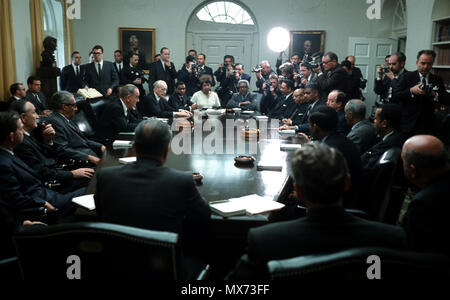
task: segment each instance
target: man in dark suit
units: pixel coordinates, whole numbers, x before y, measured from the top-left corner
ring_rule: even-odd
[[[97,45],[93,48],[92,52],[94,56],[94,61],[86,66],[86,73],[84,81],[84,87],[89,88],[93,88],[102,94],[105,98],[109,98],[112,94],[114,87],[119,85],[119,77],[112,63],[108,61],[103,61],[103,46]]]
[[[334,90],[328,95],[327,102],[327,106],[328,106],[334,109],[337,113],[338,119],[337,132],[341,134],[345,135],[347,134],[349,130],[345,117],[345,113],[344,109],[346,104],[346,94],[342,91],[338,90]]]
[[[300,88],[299,88],[294,91],[293,96],[294,102],[296,103],[296,107],[294,111],[289,118],[282,119],[282,123],[289,126],[293,125],[297,125],[301,124],[301,123],[304,118],[304,116],[308,110],[309,104],[305,98],[304,89]]]
[[[151,80],[149,82],[149,87],[151,91],[153,87],[153,84],[157,81],[161,80],[166,82],[168,89],[167,91],[169,95],[173,93],[175,89],[175,79],[177,79],[177,72],[174,65],[170,60],[170,51],[167,47],[163,47],[160,52],[161,53],[161,57],[160,61],[155,62],[152,64],[150,76]]]
[[[41,92],[41,82],[39,78],[35,76],[30,76],[27,80],[28,87],[28,91],[26,92],[26,96],[25,98],[32,103],[35,107],[38,114],[39,115],[43,115],[48,116],[52,111],[47,105],[46,97],[45,97],[44,93]]]
[[[402,131],[409,135],[422,134],[435,134],[437,130],[437,122],[434,113],[437,104],[450,104],[450,97],[446,90],[441,78],[431,73],[436,54],[433,50],[423,50],[418,53],[416,62],[417,70],[413,72],[408,72],[401,77],[396,90],[394,90],[394,97],[393,101],[400,103],[402,110],[402,122],[401,127]]]
[[[363,247],[369,247],[406,248],[406,238],[402,228],[370,221],[355,217],[345,212],[343,208],[343,198],[345,190],[350,186],[350,179],[346,162],[344,157],[338,150],[321,143],[308,143],[296,152],[291,162],[291,167],[295,184],[296,193],[300,199],[307,207],[307,216],[290,221],[279,222],[251,229],[248,234],[248,242],[247,253],[241,258],[229,279],[243,279],[268,278],[267,267],[267,261],[291,258],[296,256],[329,253],[352,248]]]
[[[65,91],[61,91],[53,95],[52,102],[55,106],[56,111],[49,116],[48,122],[52,125],[55,130],[54,142],[57,148],[58,155],[63,159],[73,159],[91,163],[91,164],[96,165],[100,162],[100,158],[106,147],[99,143],[87,139],[79,129],[76,124],[71,121],[77,109],[76,103],[73,95]]]
[[[7,101],[0,101],[0,111],[7,111],[11,105],[13,103],[18,100],[22,99],[26,97],[26,90],[22,83],[15,83],[10,86],[10,88],[11,98]]]
[[[217,81],[221,85],[216,90],[220,100],[222,108],[226,106],[233,93],[237,92],[235,85],[236,74],[235,69],[235,61],[234,56],[230,55],[225,55],[223,61],[218,68],[214,73]]]
[[[351,128],[350,132],[347,134],[347,138],[353,142],[358,149],[360,155],[369,149],[377,140],[377,134],[375,128],[372,123],[365,118],[366,112],[366,106],[363,101],[354,99],[349,101],[346,105],[344,110],[345,112],[345,117],[347,122]]]
[[[151,119],[140,122],[135,132],[135,146],[137,158],[136,162],[125,166],[104,168],[97,172],[97,185],[95,196],[96,209],[102,221],[154,230],[174,232],[185,235],[188,228],[193,230],[188,237],[200,239],[204,238],[210,218],[210,212],[209,207],[198,192],[191,173],[178,171],[163,166],[167,158],[171,136],[170,126],[159,120]]]
[[[370,173],[370,172],[384,152],[394,147],[401,148],[406,138],[405,134],[401,132],[400,128],[402,111],[400,106],[395,104],[385,104],[376,110],[374,125],[378,135],[383,139],[367,150],[361,157],[363,168]]]
[[[261,68],[259,72],[255,72],[256,77],[257,81],[256,82],[256,86],[259,90],[260,94],[264,92],[264,83],[268,82],[272,74],[276,75],[276,72],[272,70],[270,63],[266,59],[259,64]]]
[[[437,137],[423,135],[421,136],[415,136],[406,141],[403,147],[402,156],[404,171],[407,178],[415,185],[421,188],[419,192],[415,194],[409,205],[408,209],[403,219],[402,224],[407,236],[409,247],[417,251],[442,253],[450,258],[450,248],[446,238],[450,233],[450,228],[448,220],[448,212],[450,208],[449,202],[450,196],[450,167],[448,161],[448,157],[443,144]]]
[[[317,83],[319,87],[319,98],[326,101],[329,93],[333,90],[337,90],[346,91],[348,86],[348,76],[345,70],[340,67],[338,63],[338,58],[336,54],[332,52],[329,52],[324,55],[322,59],[322,63],[324,67],[325,73],[322,72],[320,65],[314,70],[317,75]]]
[[[317,80],[317,77],[315,73],[314,73],[310,64],[306,62],[304,62],[300,64],[300,77],[301,75],[299,87],[304,89],[307,85],[313,84],[316,84]]]
[[[139,57],[136,53],[130,56],[129,64],[125,66],[123,71],[122,72],[121,77],[121,81],[124,85],[128,84],[132,84],[136,86],[139,90],[140,99],[142,99],[145,95],[145,91],[143,85],[146,80],[144,76],[143,71],[140,67],[139,64]]]
[[[382,66],[378,66],[377,71],[377,76],[375,81],[374,90],[375,93],[380,96],[379,104],[392,102],[393,94],[394,90],[397,90],[400,79],[400,77],[409,72],[405,69],[404,69],[406,58],[405,54],[401,52],[396,52],[388,57],[387,60],[388,61],[387,66],[388,67],[387,71],[383,71]]]
[[[281,96],[275,99],[273,93],[269,93],[265,92],[265,94],[261,100],[261,112],[267,114],[268,117],[281,120],[285,118],[289,118],[292,114],[296,108],[296,104],[293,99],[294,83],[292,80],[286,79],[282,79],[280,86]]]
[[[78,51],[74,51],[71,56],[72,60],[72,64],[64,67],[61,72],[60,82],[60,86],[61,90],[65,90],[72,93],[76,93],[79,89],[83,88],[83,79],[85,76],[85,65],[81,65],[81,55]]]
[[[142,120],[135,120],[131,111],[135,109],[136,105],[139,101],[139,90],[135,85],[129,84],[120,88],[120,99],[114,99],[112,103],[106,107],[100,118],[98,134],[99,138],[103,140],[115,138],[119,132],[133,132],[138,124]]]
[[[126,84],[122,79],[122,75],[125,68],[125,64],[123,58],[122,51],[120,50],[116,50],[114,53],[114,61],[113,66],[118,75],[120,85],[124,85]]]
[[[212,68],[206,66],[206,55],[203,53],[199,53],[197,56],[198,71],[199,75],[198,78],[201,79],[206,75],[207,75],[212,83],[212,86],[215,86],[216,84]],[[198,90],[201,90],[200,82],[198,82]]]
[[[244,110],[256,111],[257,107],[257,95],[254,93],[249,91],[250,85],[248,81],[246,80],[240,80],[238,83],[238,87],[239,91],[238,93],[234,93],[232,97],[229,101],[227,105],[227,108],[240,108]]]
[[[310,131],[311,135],[314,139],[326,144],[331,147],[338,149],[344,156],[347,162],[352,182],[351,188],[346,192],[344,205],[348,208],[361,208],[363,205],[357,201],[362,199],[357,199],[360,191],[361,179],[363,173],[359,153],[355,145],[343,135],[337,132],[338,117],[336,112],[333,108],[326,106],[322,106],[309,116]],[[303,133],[299,134],[308,140],[308,136]]]
[[[183,81],[185,83],[187,96],[191,97],[196,92],[200,90],[200,74],[197,67],[195,63],[195,58],[189,55],[186,58],[185,62],[178,72],[177,76],[179,81]]]
[[[355,99],[364,99],[361,90],[366,88],[366,84],[367,80],[364,79],[361,71],[360,68],[356,67],[355,64],[356,60],[355,56],[346,56],[345,60],[350,62],[350,72],[348,82],[349,83],[348,88],[347,98],[348,100]]]
[[[326,106],[326,101],[319,99],[318,85],[310,84],[304,90],[305,98],[309,105],[301,120],[298,124],[293,124],[293,126],[288,125],[284,125],[279,128],[279,130],[296,130],[296,132],[300,132],[304,133],[309,134],[310,127],[309,120],[310,115],[318,110],[322,106]]]
[[[61,191],[72,191],[82,187],[86,187],[95,170],[88,168],[82,168],[71,170],[65,170],[57,169],[58,165],[63,164],[58,159],[56,148],[53,142],[55,131],[50,124],[42,123],[42,128],[38,128],[37,121],[38,117],[33,104],[25,100],[20,100],[13,104],[12,109],[18,113],[23,124],[24,133],[23,142],[15,148],[14,153],[36,172],[43,183],[54,181],[60,182],[62,186]],[[35,133],[42,136],[42,142],[35,138],[33,134],[36,130],[41,131]]]
[[[175,111],[183,110],[192,111],[198,108],[198,105],[191,102],[189,97],[186,94],[186,86],[184,82],[179,80],[178,80],[176,84],[176,89],[175,93],[170,96],[168,103]]]
[[[167,85],[165,81],[159,80],[154,83],[153,92],[148,95],[141,100],[138,104],[138,111],[145,117],[170,118],[174,118],[183,117],[188,118],[192,116],[191,113],[183,109],[176,109],[172,107],[164,97],[167,91]]]
[[[244,66],[242,63],[238,63],[235,65],[235,69],[236,73],[235,76],[236,80],[234,80],[238,83],[241,80],[247,80],[250,84],[251,78],[251,76],[250,75],[245,73]]]
[[[59,209],[62,218],[73,213],[72,198],[84,194],[84,189],[65,194],[58,193],[46,188],[41,181],[35,172],[19,158],[14,155],[13,150],[23,141],[23,125],[17,113],[13,112],[0,112],[0,191],[1,199],[17,210],[40,207],[44,206],[50,210]]]

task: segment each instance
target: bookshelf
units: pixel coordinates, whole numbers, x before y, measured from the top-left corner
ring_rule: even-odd
[[[443,80],[448,90],[449,89],[450,77],[450,16],[432,20],[434,29],[432,46],[437,56],[433,68],[435,74],[440,76]]]

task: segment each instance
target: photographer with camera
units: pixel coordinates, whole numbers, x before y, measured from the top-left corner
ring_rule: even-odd
[[[194,56],[188,55],[186,58],[185,63],[178,72],[178,79],[184,82],[186,86],[186,95],[191,96],[199,90],[199,78],[200,76],[198,71],[199,67],[197,61]]]
[[[363,78],[362,72],[359,68],[355,66],[355,57],[353,56],[347,56],[344,60],[350,62],[349,84],[348,89],[347,95],[348,99],[360,99],[364,101],[365,100],[362,94],[361,89],[365,89],[366,87],[367,80]]]
[[[399,82],[399,78],[408,71],[404,69],[405,64],[406,60],[406,56],[401,52],[397,52],[387,57],[387,65],[382,65],[377,68],[377,77],[375,81],[374,92],[381,97],[377,103],[378,107],[381,104],[391,102],[393,95],[393,90],[396,89]]]
[[[259,90],[260,93],[264,93],[264,89],[263,87],[264,83],[268,82],[271,75],[272,74],[276,74],[271,68],[270,63],[266,60],[264,61],[263,61],[252,70],[253,73],[255,73],[257,79],[256,86]]]
[[[129,60],[129,65],[125,66],[121,74],[121,80],[125,85],[132,84],[136,86],[139,90],[140,95],[139,98],[142,99],[145,95],[145,91],[143,87],[143,84],[148,81],[139,65],[139,55],[135,54],[132,54]]]
[[[294,73],[300,74],[300,64],[301,60],[300,59],[300,55],[298,52],[294,52],[291,56],[289,61],[285,61],[292,63],[294,67]],[[280,68],[283,63],[282,60],[283,54],[286,52],[282,51],[279,55],[277,59],[276,66],[278,76],[279,75],[281,75],[281,71]]]
[[[300,79],[300,83],[298,87],[304,89],[307,85],[312,84],[316,84],[317,79],[316,75],[313,71],[313,69],[311,65],[307,62],[304,62],[300,64],[300,72],[299,77]]]
[[[274,93],[268,93],[264,95],[261,101],[261,113],[265,114],[269,117],[275,119],[280,119],[280,120],[288,118],[292,115],[296,108],[296,104],[293,99],[294,83],[292,80],[286,79],[282,79],[280,85],[281,96],[277,98],[274,97]]]
[[[437,54],[432,50],[422,50],[418,53],[416,63],[417,67],[416,71],[406,73],[399,78],[398,86],[394,90],[393,101],[398,102],[402,108],[402,115],[401,130],[410,136],[420,134],[436,134],[437,130],[437,124],[436,117],[434,113],[436,107],[442,104],[449,105],[450,101],[449,94],[444,86],[442,79],[438,76],[431,73],[432,68]]]
[[[225,55],[224,60],[220,65],[219,69],[213,74],[216,76],[216,80],[221,84],[216,90],[217,93],[220,99],[221,105],[222,107],[226,107],[227,103],[232,96],[237,90],[235,85],[236,81],[236,74],[234,56],[230,55]]]
[[[328,52],[323,56],[322,61],[323,66],[326,73],[323,73],[322,70],[321,65],[317,65],[314,69],[317,75],[317,83],[319,87],[319,98],[324,101],[326,101],[329,93],[333,90],[339,90],[346,91],[348,86],[348,76],[346,72],[338,63],[338,58],[336,54],[332,52]]]

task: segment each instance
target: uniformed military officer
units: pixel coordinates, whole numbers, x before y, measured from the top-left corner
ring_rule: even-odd
[[[130,58],[129,63],[124,69],[122,73],[122,81],[126,84],[132,84],[138,87],[140,94],[140,98],[144,97],[145,96],[145,92],[143,86],[144,82],[148,81],[147,80],[144,76],[143,72],[139,66],[139,57],[137,54],[133,54]]]

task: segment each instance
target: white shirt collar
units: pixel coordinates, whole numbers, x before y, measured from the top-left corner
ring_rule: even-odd
[[[72,66],[75,72],[76,72],[76,68],[78,67],[80,71],[80,65],[76,66],[73,62],[72,65]]]
[[[160,101],[160,97],[157,97],[159,96],[155,93],[154,92],[155,97],[158,103]]]
[[[30,134],[26,131],[24,129],[24,134],[29,137],[30,137]]]
[[[58,112],[69,124],[70,122],[70,120],[66,118],[63,114]]]
[[[122,105],[124,111],[125,117],[127,117],[128,109],[124,103],[124,102],[121,98],[120,101]]]
[[[395,132],[393,131],[391,131],[391,132],[384,136],[382,140],[384,141]]]
[[[1,147],[0,146],[0,150],[6,151],[7,152],[14,156],[13,150],[12,152],[11,150]]]

